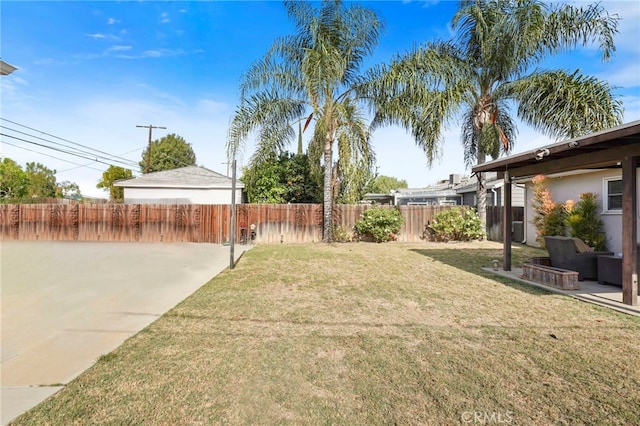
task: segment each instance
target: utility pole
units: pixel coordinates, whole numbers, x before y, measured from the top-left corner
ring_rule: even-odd
[[[136,125],[136,127],[141,128],[148,128],[149,130],[148,141],[147,160],[146,167],[146,172],[144,173],[149,173],[150,171],[151,157],[152,135],[152,129],[166,129],[166,127],[156,126],[150,125],[146,126],[142,125]]]

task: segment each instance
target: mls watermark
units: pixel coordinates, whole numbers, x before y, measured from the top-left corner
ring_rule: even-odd
[[[512,423],[513,419],[513,412],[509,411],[502,412],[492,411],[494,412],[484,411],[466,411],[462,413],[461,419],[463,423],[472,424],[508,424]]]

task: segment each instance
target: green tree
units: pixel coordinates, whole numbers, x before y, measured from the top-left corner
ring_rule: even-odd
[[[28,193],[29,178],[28,174],[24,171],[20,165],[13,160],[5,156],[0,164],[0,199],[4,200],[19,199],[25,198]]]
[[[80,188],[76,183],[66,180],[68,181],[63,181],[57,184],[57,196],[64,198],[72,198],[77,200],[82,197]]]
[[[156,140],[151,143],[151,156],[149,161],[149,147],[142,152],[142,159],[139,163],[140,167],[143,172],[154,172],[196,165],[196,156],[190,144],[186,142],[183,138],[175,134],[170,134]]]
[[[40,163],[32,162],[28,162],[26,165],[25,171],[28,176],[28,185],[27,196],[34,198],[60,198],[62,195],[58,188],[55,175],[56,171],[48,168]]]
[[[341,1],[323,1],[317,10],[310,2],[285,1],[284,5],[296,28],[295,34],[276,39],[264,57],[253,64],[241,82],[241,100],[232,120],[227,144],[228,158],[235,159],[238,150],[250,133],[257,130],[259,142],[251,161],[256,164],[273,153],[283,152],[287,144],[295,140],[295,132],[291,125],[302,117],[308,117],[303,128],[313,122],[314,128],[308,151],[315,173],[319,172],[321,162],[324,166],[323,179],[323,240],[332,241],[332,206],[334,195],[332,189],[336,188],[333,158],[335,143],[339,146],[338,170],[342,170],[341,180],[349,180],[360,174],[368,174],[375,160],[370,144],[369,128],[361,112],[366,101],[359,97],[354,89],[363,82],[359,71],[363,61],[376,47],[383,24],[377,13],[353,3],[346,5]],[[359,168],[349,168],[348,164],[359,164]]]
[[[366,191],[370,193],[383,194],[388,194],[392,190],[404,188],[408,188],[407,180],[400,180],[394,177],[387,176],[383,175],[378,175],[373,180],[367,187]]]
[[[118,180],[129,179],[133,177],[132,171],[118,166],[110,165],[108,169],[103,172],[101,179],[95,187],[110,191],[109,192],[111,201],[118,202],[124,202],[124,188],[112,185]]]
[[[296,155],[284,153],[277,157],[273,156],[266,160],[245,169],[241,180],[245,183],[245,189],[249,203],[269,203],[273,204],[292,203],[316,203],[322,200],[322,188],[312,177],[308,157],[304,155]]]
[[[599,3],[577,7],[569,4],[551,5],[538,0],[464,0],[452,21],[452,28],[456,33],[452,40],[428,43],[396,58],[390,66],[376,68],[371,78],[376,85],[367,88],[369,94],[378,95],[378,109],[374,124],[398,123],[410,130],[417,143],[425,150],[429,166],[440,154],[443,130],[450,120],[460,118],[465,163],[483,163],[488,155],[495,159],[512,148],[515,140],[516,128],[510,107],[516,106],[516,116],[546,135],[557,138],[575,137],[619,125],[622,120],[622,103],[614,98],[611,87],[607,82],[583,75],[578,71],[544,70],[537,67],[549,56],[594,43],[599,45],[604,61],[615,51],[613,38],[617,31],[618,16],[609,16]],[[486,193],[483,175],[478,178],[478,210],[482,223],[486,223]]]
[[[355,204],[362,200],[366,192],[366,188],[375,177],[374,171],[369,165],[355,159],[350,163],[343,162],[339,162],[334,169],[334,187],[333,192],[336,196],[335,201],[342,204]],[[340,154],[343,159],[344,157],[342,154]]]

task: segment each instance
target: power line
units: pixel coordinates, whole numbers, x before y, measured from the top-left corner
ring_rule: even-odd
[[[76,152],[77,153],[103,159],[109,161],[117,162],[129,166],[136,165],[135,161],[129,160],[123,161],[116,159],[121,157],[114,156],[110,154],[107,156],[102,155],[98,155],[90,151],[77,149],[77,148],[37,136],[8,127],[0,125],[0,127],[19,134],[57,145],[70,149],[71,151],[60,151],[74,156]],[[51,149],[55,149],[47,145],[40,145]],[[10,138],[12,136],[6,135]]]
[[[0,117],[1,120],[5,121],[35,132],[84,148],[83,150],[64,144],[14,129],[1,124],[0,127],[13,132],[65,148],[65,149],[40,143],[3,133],[0,133],[0,135],[23,142],[31,144],[72,156],[111,166],[116,166],[112,163],[119,163],[124,165],[136,173],[142,172],[137,162],[121,156],[142,149],[140,148],[126,152],[120,155],[116,155],[80,144],[8,119]],[[58,172],[62,173],[82,167],[86,167],[100,171],[100,170],[89,166],[91,163],[83,165],[67,160],[7,142],[6,140],[2,142],[14,147],[43,155],[69,163],[78,166]],[[192,165],[163,152],[160,153],[165,157],[172,160],[177,164],[184,166],[190,166]],[[149,128],[150,135],[153,128],[166,129],[166,127],[156,126],[148,125],[150,126],[136,126],[136,127]],[[90,151],[94,151],[103,155],[98,155]],[[196,174],[186,172],[185,174],[196,175]]]
[[[88,160],[94,161],[100,163],[107,165],[113,165],[113,164],[100,160],[97,157],[95,158],[90,157],[73,152],[66,151],[61,149],[42,144],[13,136],[5,134],[0,132],[0,136],[3,136],[7,137],[24,142],[39,146],[56,151]]]
[[[103,170],[93,168],[89,166],[92,163],[86,163],[88,164],[81,165],[60,171],[57,172],[60,173],[64,173],[78,168],[85,167],[91,168],[95,170],[101,171]],[[140,147],[133,150],[120,154],[118,155],[124,155],[132,153],[139,150],[143,149],[145,147]],[[139,169],[138,171],[135,172],[139,172]],[[71,164],[76,164],[74,163],[73,163]]]
[[[102,170],[92,167],[91,167],[87,164],[88,165],[83,165],[67,160],[54,156],[34,150],[27,148],[5,141],[3,141],[3,143],[17,148],[42,155],[59,160],[65,162],[76,165],[79,167],[87,167],[93,169],[93,170],[102,171]],[[61,173],[67,170],[63,170],[63,171],[58,172],[56,173]],[[68,170],[71,170],[76,168],[78,167],[74,167],[74,168]]]
[[[3,117],[0,117],[1,120],[11,123],[42,134],[83,148],[103,154],[111,158],[117,158],[125,162],[134,163],[133,161],[122,157],[116,156],[107,152],[103,151],[81,144],[72,141],[43,131],[38,129],[33,128],[17,122],[7,119]],[[59,143],[48,140],[47,141],[51,143],[57,144]],[[39,138],[33,135],[28,136]],[[94,153],[90,155],[95,155]]]

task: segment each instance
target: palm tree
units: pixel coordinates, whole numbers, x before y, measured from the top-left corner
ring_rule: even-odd
[[[338,144],[340,154],[336,169],[349,170],[346,166],[350,163],[357,163],[370,170],[375,160],[370,144],[369,126],[361,112],[365,101],[357,98],[353,87],[359,80],[359,69],[362,62],[376,48],[383,23],[376,13],[356,4],[345,5],[342,1],[323,1],[317,10],[308,2],[284,1],[289,18],[295,23],[295,34],[276,39],[264,57],[253,64],[241,80],[241,100],[230,125],[227,146],[228,157],[234,158],[251,132],[257,132],[258,146],[250,162],[259,162],[274,152],[283,151],[288,144],[295,139],[295,133],[290,124],[305,116],[304,131],[313,121],[314,127],[308,151],[310,157],[319,171],[321,159],[324,166],[323,239],[329,242],[332,238],[332,190],[335,186],[333,155],[334,143]]]
[[[378,96],[374,126],[393,123],[400,124],[411,132],[417,143],[424,149],[429,167],[440,154],[442,131],[449,121],[459,120],[465,161],[468,168],[475,162],[482,164],[488,154],[494,159],[512,149],[517,131],[510,107],[516,107],[516,116],[547,136],[558,138],[574,137],[615,126],[622,122],[622,104],[611,95],[613,89],[607,82],[575,72],[541,70],[535,67],[548,56],[594,42],[599,43],[603,61],[615,51],[613,40],[619,18],[610,15],[598,4],[577,8],[567,4],[552,6],[537,0],[468,0],[462,2],[451,23],[457,37],[449,41],[431,42],[395,59],[388,67],[377,67],[368,77],[372,83],[363,87],[367,95]],[[486,224],[486,193],[483,176],[478,176],[477,206],[481,221]]]

